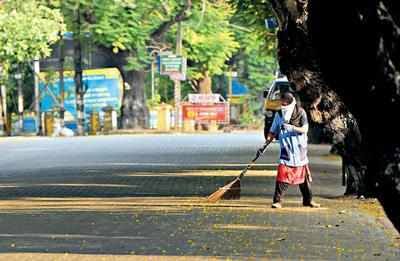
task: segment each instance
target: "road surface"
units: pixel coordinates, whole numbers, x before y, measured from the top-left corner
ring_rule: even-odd
[[[341,187],[340,164],[338,158],[329,155],[329,146],[319,145],[310,146],[309,152],[314,180],[313,189],[316,200],[323,204],[321,209],[302,208],[298,190],[295,186],[289,190],[282,210],[272,210],[270,206],[274,185],[274,169],[279,151],[277,144],[272,144],[264,156],[242,181],[242,199],[234,201],[223,201],[217,204],[209,204],[204,201],[204,197],[234,177],[253,156],[256,150],[264,142],[260,133],[202,135],[145,135],[68,138],[0,138],[0,260],[216,260],[229,258],[240,260],[261,260],[400,260],[398,236],[375,200],[360,201],[340,197],[345,189]]]

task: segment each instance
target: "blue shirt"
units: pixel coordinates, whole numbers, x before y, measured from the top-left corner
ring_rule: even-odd
[[[296,167],[300,167],[308,164],[307,149],[307,141],[308,143],[307,133],[300,133],[296,131],[288,131],[283,128],[284,120],[280,113],[276,113],[271,127],[270,132],[274,134],[277,139],[279,139],[280,148],[281,148],[280,158],[279,162],[288,166]],[[300,121],[301,127],[308,125],[307,115],[304,110],[301,110],[301,119]]]

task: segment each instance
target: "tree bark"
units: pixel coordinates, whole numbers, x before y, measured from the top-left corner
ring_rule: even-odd
[[[107,67],[114,67],[118,68],[122,75],[125,86],[123,93],[123,98],[121,110],[121,124],[122,128],[147,128],[148,116],[148,109],[146,104],[145,87],[146,70],[126,70],[127,58],[135,54],[133,54],[127,51],[120,52],[117,54],[113,53],[110,48],[99,46],[98,48],[102,56],[97,62],[100,66]]]
[[[60,96],[60,120],[61,128],[64,128],[65,124],[64,117],[65,119],[65,97],[64,78],[64,73],[65,53],[65,46],[64,40],[62,35],[60,40],[59,47],[59,76]]]
[[[6,136],[10,136],[11,135],[11,131],[9,127],[10,124],[9,119],[7,104],[7,90],[5,85],[4,84],[0,84],[0,88],[1,98],[0,102],[2,107],[2,113],[4,126],[3,126],[5,133]]]
[[[186,13],[191,9],[192,5],[192,0],[186,0],[185,4],[182,7],[177,13],[175,16],[161,24],[151,35],[151,38],[153,42],[158,43],[163,42],[163,39],[165,35],[170,29],[171,27],[179,22],[181,22],[188,19],[189,17]]]
[[[76,22],[77,30],[74,35],[74,58],[75,74],[74,78],[75,84],[76,108],[77,118],[77,131],[78,135],[83,136],[85,133],[85,128],[84,130],[85,122],[84,97],[83,77],[82,58],[82,42],[80,28],[81,30],[81,16],[80,7],[78,7],[77,12]]]
[[[270,0],[279,21],[280,29],[278,35],[279,40],[278,53],[281,69],[296,86],[306,107],[325,115],[322,120],[332,131],[335,135],[342,136],[345,152],[343,157],[351,164],[361,166],[354,177],[365,179],[367,192],[376,193],[387,213],[398,229],[400,228],[400,149],[400,127],[394,123],[393,113],[398,112],[400,108],[400,4],[396,1],[383,0],[347,1],[341,0],[333,1],[303,0]]]
[[[148,125],[148,109],[146,104],[145,87],[145,81],[146,73],[144,70],[138,71],[129,71],[125,72],[125,81],[129,84],[129,89],[125,89],[124,95],[122,111],[123,116],[122,120],[122,124],[123,128],[131,129],[140,128],[146,128]]]
[[[148,128],[148,109],[146,104],[145,87],[145,79],[146,73],[144,69],[140,70],[128,71],[124,73],[125,77],[125,81],[130,85],[130,89],[124,91],[122,114],[122,128]],[[164,36],[174,24],[188,19],[187,12],[192,6],[192,0],[186,0],[186,2],[176,15],[169,20],[161,24],[151,35],[151,41],[157,45],[163,42],[163,38]]]
[[[200,94],[212,94],[212,79],[207,72],[206,72],[203,77],[198,81],[199,91]]]
[[[4,135],[5,131],[5,119],[3,107],[3,104],[2,100],[3,100],[1,89],[0,90],[0,135]]]

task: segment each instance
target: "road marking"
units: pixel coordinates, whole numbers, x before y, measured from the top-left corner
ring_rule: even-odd
[[[96,165],[118,166],[145,166],[166,167],[170,166],[175,167],[230,167],[228,166],[237,167],[246,167],[247,165],[248,164],[240,163],[218,163],[214,164],[204,163],[187,163],[183,164],[177,163],[97,163]],[[266,164],[255,164],[252,166],[257,167],[276,167],[279,165],[275,163],[268,163]]]
[[[49,148],[41,148],[35,147],[37,148],[19,148],[11,149],[10,152],[27,152],[44,151],[48,151],[53,149]]]

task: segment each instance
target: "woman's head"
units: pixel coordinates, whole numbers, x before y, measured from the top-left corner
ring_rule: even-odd
[[[287,106],[291,104],[295,99],[294,95],[290,92],[284,92],[282,93],[281,93],[280,97],[282,107],[283,106]]]

